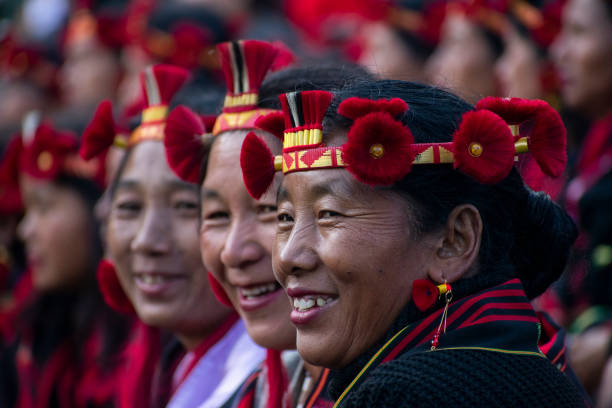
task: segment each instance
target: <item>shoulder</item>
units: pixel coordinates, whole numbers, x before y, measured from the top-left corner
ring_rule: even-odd
[[[550,364],[547,359],[535,356],[518,355],[476,350],[441,350],[434,352],[429,352],[404,356],[375,368],[359,388],[347,395],[346,406],[356,406],[437,407],[451,404],[458,407],[489,406],[514,407],[518,406],[541,407],[547,406],[568,407],[584,406],[581,394],[562,373]]]

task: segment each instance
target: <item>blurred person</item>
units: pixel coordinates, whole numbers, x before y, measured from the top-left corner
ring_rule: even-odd
[[[47,123],[39,123],[30,114],[25,121],[18,147],[19,186],[23,197],[25,215],[18,227],[19,234],[25,243],[31,288],[26,304],[18,317],[12,343],[2,348],[2,361],[12,358],[12,365],[3,365],[2,379],[13,377],[17,387],[6,397],[10,406],[23,407],[103,407],[116,403],[117,372],[122,367],[123,359],[122,353],[129,326],[128,322],[105,305],[96,285],[95,266],[102,252],[93,211],[95,203],[102,191],[104,169],[100,161],[86,163],[77,156],[78,144],[74,134],[54,129]]]
[[[439,1],[427,2],[409,0],[399,1],[390,7],[385,20],[367,23],[359,30],[360,46],[360,53],[358,62],[380,77],[392,79],[401,79],[421,82],[425,81],[424,67],[426,61],[433,51],[438,40],[440,25],[442,20],[445,3]]]
[[[271,142],[274,149],[281,148],[272,131],[256,130],[259,122],[279,114],[278,95],[286,90],[342,87],[346,83],[369,77],[363,69],[352,67],[302,67],[286,68],[263,76],[277,64],[278,51],[273,44],[251,40],[244,40],[219,45],[228,91],[223,110],[212,129],[212,137],[208,136],[202,141],[195,141],[191,135],[203,133],[205,127],[187,110],[180,107],[171,112],[165,143],[168,159],[174,171],[186,180],[199,181],[202,198],[200,239],[202,256],[220,296],[240,313],[253,340],[268,350],[265,363],[244,383],[234,402],[234,406],[246,407],[317,406],[330,406],[326,380],[330,371],[304,363],[295,352],[295,330],[289,320],[290,306],[274,277],[271,266],[271,248],[275,226],[275,198],[271,193],[255,200],[249,196],[240,173],[240,146],[251,130]]]
[[[498,95],[498,90],[494,69],[495,63],[501,54],[503,45],[500,36],[500,28],[501,17],[493,5],[486,2],[475,2],[471,3],[460,0],[455,0],[447,3],[447,9],[441,31],[440,41],[436,49],[427,62],[425,69],[428,81],[434,84],[451,90],[469,101],[473,102],[485,96]]]
[[[599,389],[603,395],[610,387],[609,383],[601,383],[601,375],[609,358],[612,341],[612,285],[609,278],[612,259],[609,255],[612,242],[609,232],[612,228],[612,221],[609,216],[612,205],[611,192],[612,156],[612,73],[610,68],[612,60],[612,3],[604,0],[569,0],[563,11],[563,27],[560,35],[552,46],[552,56],[560,74],[562,99],[567,106],[588,116],[592,121],[591,127],[580,147],[576,163],[562,198],[569,212],[578,222],[581,234],[575,249],[575,256],[566,280],[564,297],[570,328],[576,335],[570,350],[576,373],[590,392],[595,393]]]
[[[178,67],[159,64],[145,69],[140,78],[146,105],[142,111],[140,124],[131,133],[113,183],[109,189],[110,209],[108,213],[106,238],[108,262],[103,263],[102,290],[110,304],[126,313],[135,313],[141,322],[136,335],[128,348],[130,356],[129,369],[125,371],[120,393],[120,407],[220,407],[227,402],[247,376],[263,359],[264,353],[247,335],[243,323],[233,309],[218,302],[213,294],[200,256],[198,235],[199,197],[197,186],[180,180],[169,168],[165,158],[163,142],[169,102],[188,79],[188,71]],[[101,154],[121,135],[114,125],[110,102],[102,103],[84,136],[85,146],[81,154],[87,158]]]
[[[86,112],[91,111],[100,100],[115,98],[118,85],[122,75],[120,67],[119,54],[121,48],[127,40],[124,9],[127,4],[127,0],[115,0],[107,2],[101,0],[93,2],[89,8],[80,6],[78,2],[69,20],[64,37],[63,49],[64,61],[59,74],[59,81],[62,99],[67,106],[73,109],[78,108]]]

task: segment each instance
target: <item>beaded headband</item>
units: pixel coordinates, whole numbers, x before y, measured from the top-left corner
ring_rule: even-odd
[[[117,124],[113,117],[111,101],[102,101],[96,111],[92,120],[83,133],[83,142],[79,154],[86,160],[90,159],[105,152],[109,147],[114,146],[122,148],[130,147],[147,140],[163,141],[166,122],[170,100],[189,78],[189,72],[185,69],[169,65],[159,64],[145,69],[140,76],[142,91],[146,106],[141,113],[141,123],[131,134],[123,127]]]
[[[347,136],[347,142],[341,146],[325,146],[322,141],[322,120],[332,99],[332,93],[321,91],[305,91],[287,94],[282,97],[283,117],[272,115],[257,122],[259,127],[277,134],[283,141],[282,155],[274,157],[265,143],[252,132],[245,138],[241,153],[241,165],[246,188],[253,197],[258,198],[268,189],[277,170],[286,173],[328,168],[345,168],[361,182],[371,185],[391,185],[409,173],[412,165],[433,164],[453,164],[454,168],[484,184],[497,184],[509,174],[514,164],[516,154],[530,151],[543,172],[554,177],[561,175],[566,163],[566,132],[558,113],[545,102],[537,100],[486,98],[477,103],[476,110],[465,112],[451,142],[435,143],[415,143],[412,133],[399,119],[410,107],[400,98],[375,100],[354,97],[344,100],[338,107],[339,114],[353,120]],[[285,121],[282,135],[278,132],[281,120]]]

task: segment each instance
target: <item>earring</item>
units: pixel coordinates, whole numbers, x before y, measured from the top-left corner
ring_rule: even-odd
[[[113,263],[108,260],[103,259],[99,263],[97,270],[97,277],[99,288],[107,305],[108,305],[117,312],[128,315],[134,315],[135,311],[131,302],[126,295],[121,286]]]
[[[439,297],[445,294],[451,290],[450,284],[445,283],[436,286],[432,281],[426,279],[418,279],[413,282],[412,291],[412,300],[420,311],[426,311],[434,305]]]
[[[446,333],[448,310],[449,305],[453,298],[452,289],[450,285],[445,282],[443,285],[439,285],[437,287],[444,286],[444,292],[440,291],[440,296],[445,295],[445,306],[442,315],[440,323],[432,340],[431,347],[432,351],[436,349],[439,343],[440,333],[443,326],[443,333]]]

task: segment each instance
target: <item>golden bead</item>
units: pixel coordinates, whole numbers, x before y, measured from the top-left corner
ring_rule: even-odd
[[[483,151],[483,149],[482,145],[476,142],[472,142],[469,146],[469,151],[470,155],[474,157],[478,157],[482,155]]]
[[[380,144],[375,144],[370,147],[369,152],[372,157],[376,159],[377,159],[381,158],[384,154],[384,147]]]
[[[42,151],[39,155],[37,159],[37,164],[38,168],[42,171],[48,171],[51,167],[53,162],[53,158],[50,152],[46,151]]]

